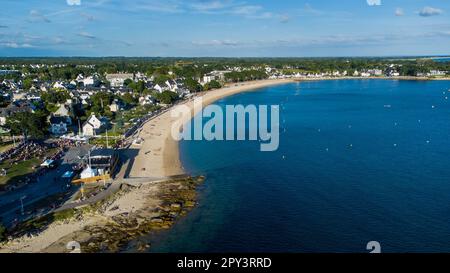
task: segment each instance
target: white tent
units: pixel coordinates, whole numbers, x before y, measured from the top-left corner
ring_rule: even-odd
[[[73,171],[66,171],[62,176],[62,178],[72,178],[74,173]]]
[[[42,167],[46,167],[48,168],[52,166],[54,162],[54,160],[45,160],[41,165]]]
[[[83,170],[80,175],[81,179],[89,178],[93,177],[98,176],[98,172],[97,169],[93,169],[89,166]]]

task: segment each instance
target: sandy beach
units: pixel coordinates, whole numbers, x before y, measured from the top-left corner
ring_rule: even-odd
[[[191,114],[182,116],[178,118],[172,118],[169,110],[158,117],[149,121],[143,125],[137,137],[144,139],[140,147],[134,147],[140,149],[138,154],[135,159],[129,175],[131,177],[161,177],[177,175],[184,173],[179,157],[178,143],[171,135],[172,127],[174,123],[179,129],[194,116],[197,114],[194,110],[194,104],[192,100],[182,103],[190,108]],[[253,81],[241,83],[231,84],[219,89],[202,93],[197,96],[202,98],[204,106],[211,104],[220,99],[229,96],[242,92],[256,90],[264,87],[294,82],[296,79],[278,79],[274,80],[267,80]]]

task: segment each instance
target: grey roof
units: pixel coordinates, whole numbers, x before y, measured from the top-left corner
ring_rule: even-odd
[[[65,123],[67,124],[71,122],[68,121],[68,117],[70,119],[69,117],[51,116],[50,119],[50,123],[52,124],[56,124]]]
[[[103,149],[96,149],[91,151],[91,157],[110,157],[114,155],[116,153],[114,149],[105,149],[101,148]]]

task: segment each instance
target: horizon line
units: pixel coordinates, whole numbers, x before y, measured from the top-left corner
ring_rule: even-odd
[[[311,58],[419,58],[450,58],[450,54],[448,55],[438,54],[440,55],[371,55],[349,56],[289,56],[291,57],[283,56],[263,56],[259,57],[255,56],[230,56],[226,57],[222,56],[122,56],[118,55],[102,56],[83,56],[79,55],[67,56],[0,56],[0,59],[25,58],[65,58],[162,58],[195,59],[215,58],[219,59],[287,59],[304,58],[302,59]]]

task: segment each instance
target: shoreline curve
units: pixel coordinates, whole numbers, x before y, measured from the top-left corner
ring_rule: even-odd
[[[190,115],[185,114],[178,118],[172,118],[170,110],[165,112],[159,116],[143,124],[139,132],[138,137],[144,140],[130,170],[129,177],[166,177],[185,174],[180,158],[179,149],[179,141],[172,138],[171,133],[173,124],[177,122],[177,129],[180,130],[184,124],[188,122],[197,114],[194,110],[193,98],[180,104],[190,107]],[[299,81],[295,79],[276,79],[274,80],[262,80],[231,84],[219,89],[199,93],[196,97],[202,97],[203,107],[213,103],[218,100],[229,96],[243,92],[254,91],[265,87],[290,83]]]

